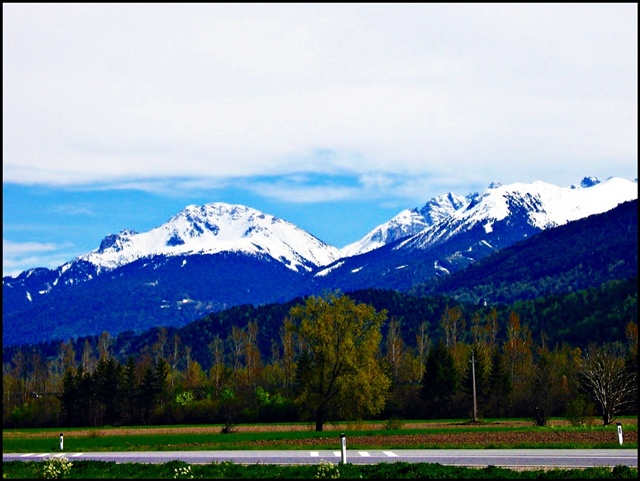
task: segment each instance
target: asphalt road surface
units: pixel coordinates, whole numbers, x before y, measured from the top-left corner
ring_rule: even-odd
[[[625,465],[634,468],[638,468],[638,449],[485,449],[479,450],[467,449],[443,450],[405,449],[381,450],[348,450],[344,453],[347,463],[358,464],[375,464],[385,462],[437,463],[443,465],[483,467],[488,465],[510,468],[578,468]],[[75,459],[106,461],[114,461],[118,463],[163,463],[173,460],[181,460],[191,464],[204,464],[214,462],[231,461],[238,464],[318,464],[322,459],[336,464],[343,461],[343,453],[340,449],[335,451],[323,450],[316,451],[302,450],[243,450],[241,451],[165,451],[143,452],[92,452],[80,453],[76,452],[38,453],[3,453],[3,461],[21,460],[26,461],[42,460],[54,456],[65,456],[71,461]]]

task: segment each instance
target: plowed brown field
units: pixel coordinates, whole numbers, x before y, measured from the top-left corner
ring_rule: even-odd
[[[353,434],[349,440],[351,446],[363,445],[385,447],[408,448],[418,446],[437,446],[441,447],[466,445],[470,447],[513,446],[524,444],[543,444],[548,446],[570,444],[596,444],[618,442],[617,429],[615,424],[604,430],[570,430],[536,429],[531,421],[511,421],[507,420],[493,423],[401,423],[401,429],[437,429],[443,432],[424,434],[396,434],[392,429],[381,435],[359,435]],[[220,426],[190,426],[186,427],[140,428],[141,429],[121,428],[74,430],[72,436],[122,436],[140,434],[220,434]],[[290,444],[295,446],[316,445],[321,441],[334,442],[341,431],[370,431],[380,429],[385,429],[385,425],[368,423],[350,424],[325,424],[326,439],[318,438],[270,441],[262,440],[243,442],[245,445],[265,448]],[[234,433],[292,431],[313,431],[313,425],[243,425],[233,427]],[[633,430],[626,429],[623,435],[625,444],[637,444],[637,419],[624,419],[623,426],[633,426]],[[50,433],[32,433],[4,432],[3,437],[29,437],[50,436]],[[551,428],[571,425],[567,421],[553,420],[546,425]],[[500,427],[517,428],[498,432],[489,432],[479,429],[487,427]]]

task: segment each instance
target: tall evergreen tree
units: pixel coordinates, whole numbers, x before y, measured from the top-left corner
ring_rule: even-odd
[[[123,369],[122,395],[123,413],[125,422],[129,424],[134,424],[137,417],[136,394],[138,384],[136,363],[133,356],[128,356],[126,363]]]
[[[509,401],[512,389],[511,377],[502,353],[497,346],[493,351],[491,359],[491,364],[490,373],[488,381],[488,391],[489,393],[487,405],[487,414],[492,417],[504,417],[509,415]]]
[[[122,383],[122,366],[111,357],[103,356],[98,363],[94,373],[96,394],[97,400],[101,403],[104,408],[104,423],[110,425],[114,425],[120,418],[121,387]]]
[[[138,405],[140,409],[142,422],[145,424],[149,422],[150,417],[156,406],[158,398],[158,390],[157,379],[152,368],[150,367],[146,367],[138,388]]]
[[[439,340],[435,348],[431,350],[428,356],[422,381],[421,397],[427,405],[429,411],[425,416],[429,418],[450,417],[452,412],[452,405],[453,397],[459,387],[459,375],[455,367],[453,356],[442,340]]]
[[[535,424],[538,426],[545,426],[553,408],[554,396],[554,376],[549,353],[544,349],[540,354],[534,367],[534,371],[529,394],[531,409]]]
[[[62,385],[63,389],[61,399],[62,403],[61,410],[61,422],[63,426],[72,426],[76,424],[79,408],[78,388],[76,375],[73,368],[67,368],[63,376]]]

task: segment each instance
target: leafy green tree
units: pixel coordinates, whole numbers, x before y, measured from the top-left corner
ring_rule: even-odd
[[[321,297],[310,296],[304,305],[294,306],[290,312],[292,323],[291,328],[307,348],[310,359],[309,365],[297,376],[298,388],[297,404],[305,406],[313,412],[317,431],[322,431],[326,421],[332,417],[358,418],[366,414],[377,414],[384,408],[390,385],[390,381],[380,365],[379,353],[382,336],[380,330],[387,317],[386,311],[378,312],[371,306],[363,303],[358,305],[348,296],[331,293]]]

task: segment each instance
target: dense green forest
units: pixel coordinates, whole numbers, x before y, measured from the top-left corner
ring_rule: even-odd
[[[374,407],[358,406],[349,390],[357,376],[341,383],[337,391],[359,409],[347,413],[327,404],[326,420],[415,418],[472,417],[472,386],[475,382],[478,417],[530,417],[543,426],[549,416],[567,416],[579,423],[597,416],[607,424],[619,414],[637,414],[637,277],[571,293],[515,302],[511,305],[465,304],[444,296],[421,297],[383,290],[363,290],[339,295],[357,306],[365,306],[384,317],[367,369],[374,363],[382,369],[375,379],[385,379],[376,394],[379,403]],[[240,306],[209,315],[182,328],[155,328],[142,334],[124,333],[113,338],[106,330],[99,336],[6,348],[3,353],[3,427],[165,423],[223,423],[227,429],[240,422],[313,421],[314,414],[308,410],[313,371],[326,356],[312,352],[300,329],[291,328],[300,307],[315,297],[264,306]],[[614,411],[604,407],[593,386],[593,365],[608,364],[626,383],[607,388],[625,392]]]

